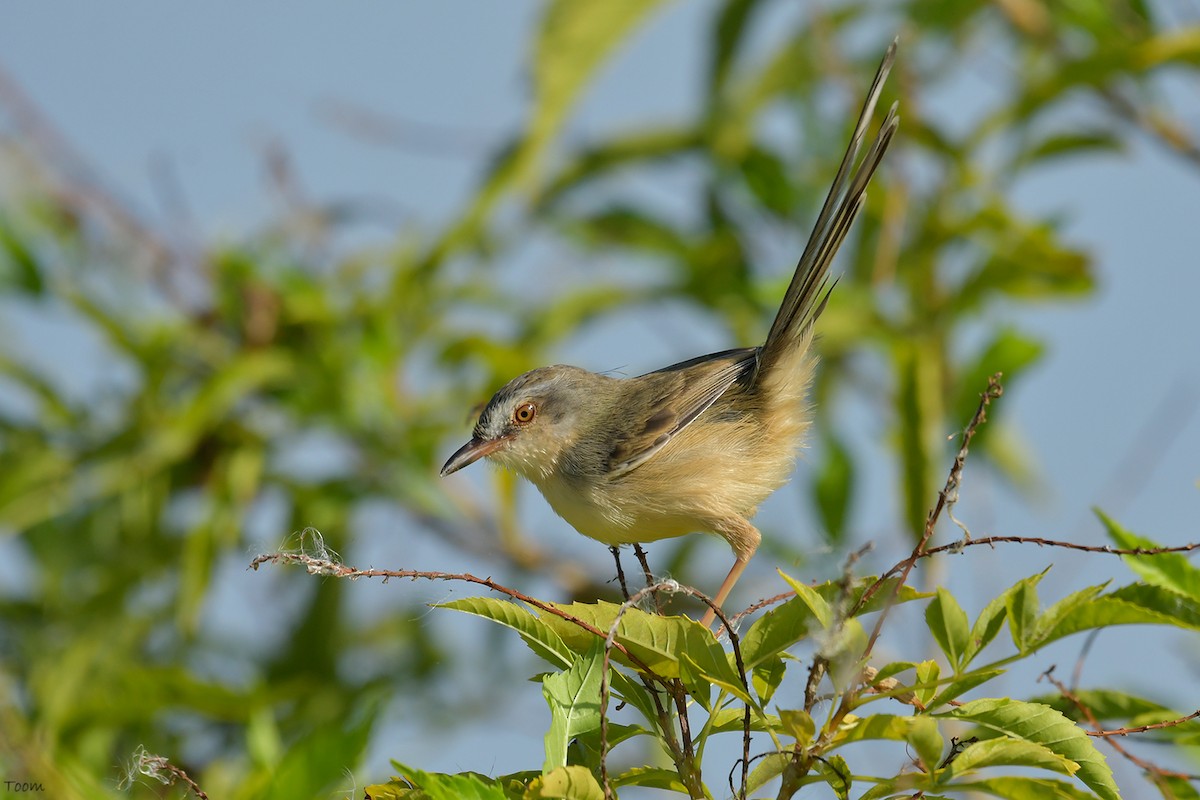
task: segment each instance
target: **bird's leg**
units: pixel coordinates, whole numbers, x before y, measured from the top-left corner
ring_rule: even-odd
[[[723,607],[725,601],[755,552],[761,540],[761,535],[754,526],[742,519],[731,519],[722,523],[717,532],[729,543],[735,554],[735,561],[713,600],[716,607]],[[706,627],[711,626],[717,613],[710,607],[700,622]]]
[[[629,594],[623,569],[620,558],[619,546],[614,545],[609,548],[614,558],[615,562],[617,575],[616,575],[621,591],[623,598],[628,602]]]
[[[648,564],[647,554],[638,543],[634,543],[634,551],[637,558],[643,569],[647,587],[651,586],[656,583]],[[662,616],[662,607],[658,592],[656,590],[653,595],[657,612]]]

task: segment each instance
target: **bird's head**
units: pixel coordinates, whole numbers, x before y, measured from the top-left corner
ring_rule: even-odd
[[[484,457],[535,482],[541,481],[555,471],[562,453],[575,439],[579,429],[581,411],[589,407],[588,401],[597,383],[610,380],[576,367],[557,365],[532,370],[514,379],[497,391],[481,412],[470,440],[453,454],[442,468],[440,475],[447,476]]]

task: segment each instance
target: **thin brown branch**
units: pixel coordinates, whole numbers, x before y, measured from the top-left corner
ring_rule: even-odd
[[[1185,716],[1169,720],[1139,726],[1091,731],[1087,731],[1088,735],[1099,738],[1113,736],[1125,736],[1131,734],[1173,727],[1200,717],[1200,709]]]
[[[257,570],[263,563],[290,564],[299,564],[305,567],[309,573],[356,580],[360,578],[381,578],[385,581],[395,578],[412,580],[457,581],[481,585],[545,612],[559,617],[602,639],[606,633],[589,623],[555,606],[498,583],[489,578],[482,578],[469,573],[450,573],[438,571],[410,570],[364,569],[347,566],[331,558],[315,557],[302,552],[277,552],[257,556],[248,564],[249,569]],[[658,677],[646,664],[628,651],[623,645],[617,644],[616,648],[638,669],[649,675]]]
[[[990,376],[986,390],[980,396],[980,401],[971,420],[963,431],[962,440],[944,487],[939,493],[935,506],[928,514],[921,539],[910,556],[899,565],[898,573],[900,578],[893,587],[891,600],[880,613],[869,639],[864,654],[864,659],[869,657],[880,635],[890,609],[899,595],[917,561],[928,556],[927,547],[942,512],[956,502],[970,444],[977,430],[986,420],[986,413],[991,402],[1002,395],[1001,372]],[[859,612],[891,575],[886,573],[878,578],[874,584],[865,591],[852,611],[852,615]],[[963,542],[956,542],[952,547],[973,541],[969,537]]]
[[[614,558],[616,571],[616,577],[624,600],[628,601],[630,597],[625,575],[620,557],[620,548],[616,545],[611,545],[609,549]]]
[[[134,753],[130,770],[123,783],[131,783],[136,775],[143,775],[164,784],[169,785],[178,781],[184,783],[199,800],[209,800],[208,796],[201,788],[195,780],[190,777],[186,771],[170,762],[167,758],[150,753],[140,746]]]
[[[1170,727],[1200,716],[1200,710],[1184,718],[1177,720],[1125,730],[1106,731],[1090,708],[1062,682],[1052,676],[1055,666],[1051,665],[1037,680],[1044,679],[1055,687],[1065,699],[1069,701],[1083,715],[1094,730],[1085,732],[1089,735],[1105,739],[1113,749],[1129,761],[1153,776],[1169,777],[1184,780],[1195,780],[1197,776],[1166,769],[1134,754],[1114,739],[1108,738],[1160,727]]]
[[[648,563],[648,557],[646,552],[639,543],[634,543],[633,548],[636,557],[643,570],[646,584],[648,586],[656,582]],[[659,615],[663,615],[663,609],[661,599],[656,591],[653,595],[656,610]]]

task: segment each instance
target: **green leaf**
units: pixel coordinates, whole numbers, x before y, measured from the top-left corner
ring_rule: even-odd
[[[559,635],[528,611],[513,602],[495,598],[475,597],[434,604],[434,607],[461,611],[491,620],[514,630],[534,653],[559,669],[569,668],[575,661],[576,655],[568,648]]]
[[[849,794],[853,781],[853,773],[845,759],[839,755],[832,755],[816,762],[815,769],[834,792],[834,796],[839,800],[848,800]]]
[[[715,711],[707,724],[710,733],[742,732],[744,728],[744,707],[726,706]],[[779,717],[773,715],[756,713],[751,715],[751,731],[771,731],[777,733],[783,732],[783,724]]]
[[[912,746],[923,764],[931,770],[939,764],[944,745],[936,721],[928,716],[897,716],[880,714],[862,718],[849,713],[835,733],[830,748],[837,749],[850,743],[867,740],[889,740],[905,742]]]
[[[958,793],[983,793],[1007,800],[1095,800],[1095,795],[1063,781],[1029,777],[1004,776],[955,784],[952,788]]]
[[[833,611],[829,604],[816,588],[798,581],[779,570],[777,570],[787,583],[791,586],[797,597],[808,609],[811,614],[824,629],[830,628],[834,623]]]
[[[953,668],[957,673],[962,658],[968,647],[969,629],[969,622],[966,614],[951,593],[939,586],[935,599],[927,606],[925,616],[930,632]]]
[[[936,661],[928,660],[916,665],[916,684],[914,688],[914,694],[923,706],[928,707],[939,689],[940,668]]]
[[[598,729],[600,724],[599,703],[604,650],[603,643],[598,639],[593,642],[591,649],[570,668],[562,673],[548,675],[543,680],[543,693],[551,712],[551,725],[545,736],[545,758],[543,774],[567,765],[567,748],[574,737]]]
[[[1008,615],[1008,607],[1012,597],[1018,592],[1023,592],[1029,584],[1037,585],[1048,570],[1021,580],[988,603],[982,611],[972,627],[970,638],[962,658],[962,667],[967,666],[996,636]]]
[[[962,673],[953,680],[945,684],[934,698],[926,704],[927,709],[934,710],[959,697],[964,693],[978,686],[988,682],[1000,675],[1004,674],[1005,670],[996,668],[991,668]]]
[[[786,710],[780,709],[779,716],[784,732],[796,739],[798,743],[811,743],[816,731],[816,726],[811,716],[802,710]]]
[[[1024,740],[1005,738],[993,738],[974,743],[966,747],[938,776],[938,785],[945,785],[980,769],[997,766],[1017,766],[1049,770],[1070,776],[1076,774],[1080,768],[1079,764],[1052,751],[1043,745]]]
[[[1200,603],[1200,572],[1183,553],[1162,553],[1156,555],[1134,556],[1122,556],[1123,562],[1146,583],[1175,591]],[[1161,547],[1159,543],[1129,532],[1097,508],[1096,513],[1103,523],[1108,534],[1118,546],[1124,549],[1153,549]]]
[[[844,535],[847,517],[852,504],[855,475],[854,464],[849,451],[841,440],[831,432],[826,432],[822,437],[823,460],[813,474],[812,483],[813,498],[819,513],[823,529],[833,542],[841,541]]]
[[[1200,630],[1200,603],[1170,590],[1157,586],[1134,583],[1083,603],[1078,603],[1067,613],[1057,613],[1034,631],[1035,637],[1026,644],[1029,650],[1043,647],[1053,641],[1078,632],[1117,625],[1140,624],[1167,625],[1192,630]]]
[[[445,774],[424,772],[393,761],[392,766],[400,775],[384,786],[367,787],[367,796],[373,800],[391,800],[398,797],[407,800],[512,800],[514,795],[507,792],[498,780],[473,773]],[[311,796],[310,792],[292,796]]]
[[[1157,702],[1116,690],[1105,689],[1077,690],[1073,693],[1081,704],[1088,709],[1093,717],[1108,727],[1134,727],[1177,719],[1186,715],[1182,710],[1165,706]],[[1138,734],[1140,740],[1170,741],[1182,745],[1200,745],[1200,721],[1193,720],[1182,724]],[[1069,718],[1078,722],[1087,719],[1074,702],[1057,693],[1031,698],[1030,702],[1043,703],[1055,708]]]
[[[751,681],[760,704],[764,706],[768,703],[778,688],[786,672],[786,665],[781,657],[773,657],[755,666],[751,673]]]
[[[30,246],[33,243],[25,238],[2,217],[0,217],[0,287],[10,284],[30,295],[41,295],[45,290],[45,284],[42,275],[42,269]]]
[[[1027,644],[1033,633],[1039,617],[1040,607],[1037,591],[1037,581],[1026,580],[1019,583],[1006,594],[1006,608],[1010,631],[1014,645],[1023,653],[1027,652]]]
[[[530,784],[524,796],[524,800],[604,800],[604,792],[596,779],[588,769],[580,766],[563,766],[533,780]]]
[[[767,783],[781,775],[791,760],[791,752],[783,752],[768,754],[756,762],[748,777],[746,788],[748,794],[757,790]]]
[[[662,789],[687,795],[687,790],[681,781],[677,772],[672,769],[649,767],[635,767],[623,773],[612,782],[615,787],[630,786],[641,786]]]
[[[758,618],[741,638],[741,646],[746,668],[752,670],[759,664],[778,655],[808,636],[814,622],[820,625],[813,612],[814,608],[822,609],[822,614],[832,619],[835,609],[854,609],[868,589],[875,585],[877,578],[872,576],[852,579],[846,587],[839,581],[831,581],[806,589],[804,598],[793,598]],[[856,616],[877,611],[890,601],[899,579],[891,578],[882,583],[863,606],[856,611]],[[894,602],[901,604],[930,596],[909,586],[903,586]],[[794,585],[802,585],[785,575],[785,579]]]
[[[935,714],[937,718],[971,721],[984,730],[982,735],[1003,736],[1042,745],[1055,753],[1080,765],[1077,777],[1105,800],[1119,800],[1119,793],[1106,760],[1085,733],[1059,712],[1049,706],[1006,699],[986,699],[973,701],[947,712]]]

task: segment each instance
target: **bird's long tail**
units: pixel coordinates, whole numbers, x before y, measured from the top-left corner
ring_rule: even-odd
[[[866,189],[898,126],[897,105],[893,104],[861,162],[855,166],[884,84],[894,61],[897,44],[894,40],[881,63],[860,114],[846,152],[762,349],[760,371],[770,370],[807,332],[824,307],[827,298],[828,270],[833,259],[864,202]]]

